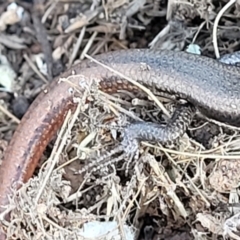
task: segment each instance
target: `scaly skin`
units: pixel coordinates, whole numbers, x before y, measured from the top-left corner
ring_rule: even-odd
[[[137,81],[150,89],[155,89],[173,94],[185,99],[194,105],[204,114],[208,117],[236,126],[240,126],[240,71],[238,67],[226,65],[215,60],[201,56],[180,52],[143,49],[144,50],[126,50],[113,52],[97,56],[96,59],[123,74]],[[75,109],[76,105],[73,101],[73,93],[70,85],[65,82],[59,82],[59,78],[66,78],[74,74],[70,81],[78,86],[80,81],[82,86],[88,84],[90,79],[98,79],[101,90],[109,93],[113,93],[120,89],[124,89],[132,91],[137,87],[106,69],[88,60],[75,66],[58,77],[48,86],[46,90],[39,95],[30,107],[17,128],[6,152],[4,160],[0,168],[0,212],[4,210],[1,206],[8,205],[8,198],[11,194],[11,188],[15,189],[19,187],[19,182],[25,182],[31,177],[42,154],[48,143],[62,124],[65,116],[69,109]],[[0,233],[0,239],[5,239],[5,235]]]

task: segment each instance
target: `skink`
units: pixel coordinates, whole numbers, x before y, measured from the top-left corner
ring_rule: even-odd
[[[206,57],[179,52],[143,49],[139,50],[123,50],[100,55],[96,57],[97,60],[109,66],[128,77],[132,78],[150,89],[154,88],[159,91],[168,92],[186,100],[195,106],[205,115],[210,118],[236,126],[240,126],[240,71],[238,67],[227,65]],[[72,83],[78,85],[93,79],[98,79],[101,90],[109,93],[113,93],[120,89],[124,89],[132,91],[136,87],[127,81],[103,67],[93,62],[86,60],[79,64],[74,66],[58,77],[36,98],[21,121],[14,134],[6,152],[3,162],[0,168],[0,213],[5,210],[3,206],[8,204],[8,198],[11,194],[11,189],[19,188],[19,183],[27,181],[32,175],[43,152],[50,140],[56,133],[62,124],[67,111],[70,109],[74,110],[76,107],[71,86],[66,82],[59,82],[60,78],[66,78],[72,75],[77,77],[71,78]]]

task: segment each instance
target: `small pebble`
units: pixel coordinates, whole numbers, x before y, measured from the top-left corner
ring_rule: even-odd
[[[17,118],[21,119],[29,107],[30,104],[29,103],[27,99],[23,96],[20,96],[15,99],[14,99],[12,103],[13,113]]]

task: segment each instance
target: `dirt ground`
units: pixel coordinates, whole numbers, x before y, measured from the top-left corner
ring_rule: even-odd
[[[126,236],[129,229],[135,234],[135,239],[240,239],[239,224],[240,213],[238,188],[240,177],[240,144],[239,129],[209,120],[197,114],[187,132],[180,141],[172,146],[162,146],[157,143],[141,142],[139,149],[139,159],[130,162],[125,156],[120,157],[116,154],[109,160],[100,161],[98,156],[108,152],[120,143],[121,135],[118,126],[138,117],[146,121],[161,122],[166,119],[163,113],[146,95],[122,92],[114,95],[98,94],[86,107],[85,112],[78,115],[70,134],[57,135],[49,144],[31,180],[18,191],[10,201],[11,222],[5,225],[10,239],[91,239],[78,237],[85,223],[92,222],[96,224],[90,235],[94,239],[111,239],[93,237],[93,232],[105,222],[117,223],[119,227],[120,237],[116,235],[112,239],[132,239]],[[119,49],[140,48],[165,49],[179,51],[189,51],[216,59],[228,53],[240,50],[240,1],[215,0],[101,0],[78,0],[35,0],[13,1],[8,0],[0,2],[0,158],[1,160],[16,127],[32,102],[47,84],[71,66],[83,60],[86,53],[90,56]],[[173,112],[175,103],[163,97],[159,97],[168,111]],[[84,165],[88,172],[79,173]],[[53,148],[55,140],[59,142],[58,148]]]

